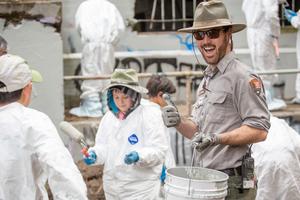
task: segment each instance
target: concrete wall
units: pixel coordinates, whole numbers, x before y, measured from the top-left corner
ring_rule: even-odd
[[[158,33],[144,33],[140,34],[136,32],[131,32],[131,27],[127,27],[127,30],[122,39],[119,45],[119,50],[123,51],[130,50],[166,50],[185,49],[186,47],[184,44],[180,43],[179,38],[185,39],[186,34],[176,32]],[[63,14],[62,35],[64,47],[64,52],[67,53],[71,52],[70,45],[70,40],[72,41],[77,52],[81,52],[81,45],[79,36],[74,27],[74,18],[77,8],[83,0],[63,0]],[[244,15],[241,9],[242,4],[242,0],[224,0],[230,15],[232,21],[239,22],[245,22]],[[111,0],[116,6],[120,11],[125,21],[128,19],[132,19],[134,15],[134,6],[135,0],[129,0],[123,1],[115,0]],[[295,41],[296,35],[294,31],[287,33],[282,33],[280,40],[281,47],[295,47]],[[247,48],[246,31],[242,31],[242,32],[234,34],[234,42],[236,48]]]
[[[127,27],[127,30],[118,46],[118,51],[131,51],[166,50],[186,50],[191,44],[191,39],[189,35],[176,32],[158,33],[142,33],[132,32],[131,27]],[[67,41],[72,41],[74,48],[72,49],[78,52],[82,51],[79,37],[77,33],[74,29],[74,16],[76,9],[82,0],[73,1],[71,0],[64,0],[63,4],[64,12],[64,23],[62,28],[62,32],[64,45],[64,53],[70,53],[70,46]],[[233,35],[234,45],[235,49],[237,49],[238,57],[244,62],[251,65],[250,55],[249,53],[243,54],[239,54],[239,49],[247,49],[246,30]],[[231,19],[235,22],[245,22],[244,15],[241,9],[242,4],[242,0],[224,0],[229,12]],[[134,6],[135,0],[129,0],[123,1],[115,0],[111,0],[119,9],[125,21],[128,19],[133,18],[134,14]],[[296,60],[295,49],[292,49],[292,52],[282,53],[278,62],[278,68],[296,68]],[[284,29],[280,38],[280,46],[283,48],[295,48],[295,44],[296,36],[295,31],[286,32]],[[290,98],[295,95],[294,88],[295,75],[283,75],[280,77],[286,81],[285,97]],[[66,61],[64,66],[69,69],[65,69],[65,74],[73,74],[75,66],[80,61]],[[187,58],[181,57],[176,57],[180,63],[187,61],[193,65],[198,63],[191,53],[191,57]],[[79,95],[72,85],[67,86],[70,95]],[[163,70],[166,71],[170,69],[168,66],[163,66]],[[201,64],[205,63],[202,58],[198,58]]]
[[[20,24],[16,26],[11,25],[7,27],[4,27],[4,20],[0,20],[0,34],[8,41],[9,47],[9,53],[19,55],[27,60],[27,61],[31,67],[38,70],[42,75],[45,80],[41,83],[37,83],[33,85],[33,90],[32,101],[30,106],[47,114],[52,119],[56,126],[64,119],[63,85],[63,71],[62,42],[60,34],[56,32],[53,27],[44,27],[41,23],[33,21],[24,21]]]
[[[185,49],[185,46],[179,42],[177,35],[184,37],[186,35],[177,32],[159,33],[146,33],[140,34],[131,31],[131,27],[128,27],[126,32],[119,45],[119,50],[164,50]],[[76,52],[80,52],[81,50],[80,38],[74,27],[74,17],[76,10],[79,5],[84,0],[63,0],[63,14],[62,35],[64,47],[64,52],[67,53],[71,52],[69,42],[71,40],[73,41]],[[242,0],[224,0],[229,12],[232,21],[239,22],[244,22],[245,20],[244,15],[241,9]],[[133,18],[134,14],[134,6],[135,0],[129,0],[123,1],[115,0],[111,0],[116,6],[120,11],[125,21],[128,19]],[[295,31],[291,33],[283,33],[280,39],[280,43],[282,47],[295,47],[295,37],[296,39]],[[246,31],[241,32],[234,35],[235,48],[247,48]]]

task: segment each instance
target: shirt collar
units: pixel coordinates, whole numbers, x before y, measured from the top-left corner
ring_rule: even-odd
[[[218,69],[219,68],[212,68],[214,67],[210,65],[205,69],[204,74],[205,76],[211,78],[217,73]]]
[[[222,74],[224,73],[230,62],[234,59],[235,59],[235,54],[232,50],[231,52],[225,55],[218,64],[217,67]]]
[[[217,72],[215,71],[219,71],[223,74],[225,71],[230,62],[235,58],[235,54],[232,50],[231,52],[227,54],[220,60],[215,69],[216,70],[212,70],[213,68],[213,66],[209,65],[206,69],[204,73],[206,76],[210,76],[210,77],[214,75]]]

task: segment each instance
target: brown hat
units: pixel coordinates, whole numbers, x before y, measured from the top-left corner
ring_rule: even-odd
[[[244,24],[232,23],[229,18],[226,8],[222,1],[214,0],[213,0],[205,2],[201,2],[197,7],[195,11],[194,18],[193,26],[192,27],[179,29],[178,31],[191,33],[197,31],[205,30],[218,27],[231,26],[232,26],[232,31],[233,33],[238,32],[244,29],[247,26]]]

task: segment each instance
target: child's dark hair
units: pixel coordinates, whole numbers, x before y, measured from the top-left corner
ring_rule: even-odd
[[[170,79],[169,79],[165,76],[156,75],[152,75],[148,81],[146,87],[148,90],[148,95],[151,97],[155,97],[160,91],[164,93],[167,93],[172,94],[176,92],[176,88]]]

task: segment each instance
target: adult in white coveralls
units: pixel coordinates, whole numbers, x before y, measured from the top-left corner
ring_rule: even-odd
[[[123,19],[118,10],[113,4],[106,0],[86,0],[78,7],[75,18],[75,25],[80,34],[83,45],[82,54],[81,67],[82,75],[86,76],[90,76],[110,74],[113,72],[115,61],[114,55],[115,47],[120,38],[122,32],[124,31],[125,27]],[[108,83],[108,81],[100,80],[86,80],[82,82],[81,88],[82,92],[81,97],[81,102],[80,106],[70,110],[71,114],[81,117],[85,116],[88,117],[101,117],[105,111],[106,105],[106,96],[101,94],[100,93]]]
[[[84,158],[85,164],[104,164],[103,179],[103,187],[106,199],[109,200],[155,199],[158,197],[160,188],[160,178],[162,167],[168,147],[168,143],[165,132],[161,111],[154,107],[140,104],[141,96],[142,93],[147,93],[147,89],[139,85],[136,71],[132,69],[116,69],[111,78],[111,82],[108,87],[108,106],[110,110],[105,114],[101,120],[96,137],[96,142],[95,146],[89,149],[89,156]]]
[[[0,173],[0,200],[33,200],[48,199],[48,195],[45,188],[46,181],[48,181],[54,199],[67,200],[83,200],[87,199],[86,192],[86,186],[79,171],[73,161],[71,156],[59,136],[55,127],[48,116],[36,110],[27,107],[30,102],[32,87],[32,82],[38,82],[42,81],[41,75],[36,71],[30,70],[25,60],[18,56],[8,54],[0,56],[0,127],[1,131],[0,138],[0,145],[3,151],[0,163],[1,168]]]
[[[299,30],[300,24],[300,11],[297,12],[297,13],[289,9],[285,9],[285,15],[287,19],[292,25],[293,27],[298,29],[297,36],[297,41],[296,45],[297,53],[297,66],[299,70],[300,68],[300,28]],[[300,75],[298,72],[297,74],[295,87],[296,93],[296,97],[291,101],[294,103],[300,104]]]
[[[142,99],[141,104],[145,105],[152,106],[160,110],[163,107],[167,105],[167,103],[163,97],[164,94],[170,95],[175,93],[176,92],[176,88],[170,79],[169,80],[166,76],[155,75],[151,76],[146,85],[147,90],[148,88],[148,92],[147,94],[150,100]],[[176,164],[174,156],[172,149],[173,145],[171,143],[171,136],[173,139],[177,133],[175,128],[171,127],[169,128],[165,126],[165,133],[169,144],[166,156],[161,175],[160,179],[162,184],[160,196],[163,198],[164,196],[164,188],[163,186],[165,182],[166,174],[166,170],[170,168],[176,167]]]
[[[280,2],[277,0],[244,0],[243,2],[242,9],[245,14],[246,21],[247,25],[247,35],[248,45],[250,50],[252,62],[254,70],[261,71],[265,71],[272,70],[276,69],[276,61],[279,56],[279,44],[278,39],[280,35],[280,26],[278,14],[278,6]],[[276,80],[274,76],[267,76],[262,78],[265,86],[267,102],[269,110],[276,110],[281,109],[287,107],[284,101],[280,99],[274,98],[274,91],[272,87]]]
[[[272,199],[285,200],[300,199],[300,135],[283,120],[272,116],[271,119],[271,126],[266,140],[262,142],[253,144],[252,149],[252,154],[255,160],[256,175],[258,180],[256,200],[267,199]]]
[[[176,88],[170,79],[169,80],[166,76],[155,75],[151,76],[146,85],[147,90],[148,88],[148,93],[149,100],[142,99],[142,104],[149,105],[155,107],[160,110],[162,106],[163,107],[167,105],[167,102],[163,99],[163,94],[173,94],[176,92]],[[174,127],[169,128],[165,127],[166,130],[165,130],[167,137],[169,145],[165,162],[166,169],[177,166],[176,165],[176,164],[172,150],[171,143],[171,134],[176,134],[176,129],[172,128]]]

